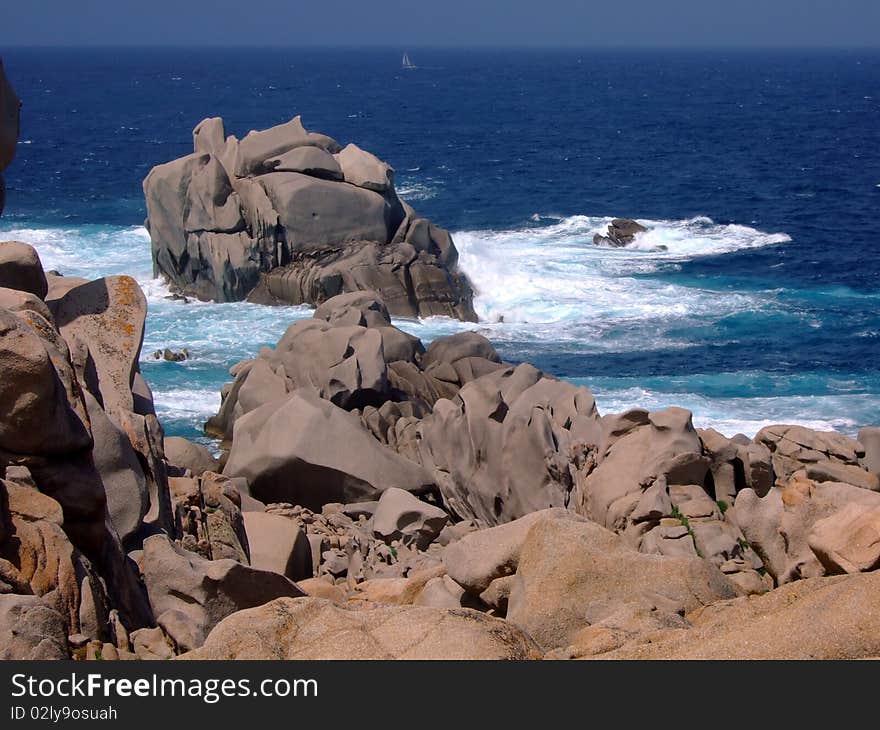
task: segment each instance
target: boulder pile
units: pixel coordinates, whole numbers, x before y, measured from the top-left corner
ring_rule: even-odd
[[[314,658],[873,657],[879,649],[859,627],[870,618],[880,557],[880,429],[863,429],[858,439],[791,426],[769,426],[752,439],[693,428],[690,413],[679,408],[600,415],[590,393],[529,366],[505,364],[485,337],[469,331],[435,340],[428,347],[392,325],[387,306],[376,292],[351,292],[324,301],[312,318],[293,323],[275,346],[233,366],[219,412],[208,425],[222,453],[180,438],[165,439],[138,364],[147,306],[137,284],[126,276],[89,281],[46,274],[33,247],[10,241],[0,247],[0,520],[0,656],[11,658]]]
[[[377,290],[393,315],[408,317],[442,315],[475,322],[470,284],[457,268],[458,255],[450,234],[420,216],[397,196],[394,186],[394,169],[354,143],[343,146],[328,136],[306,130],[299,117],[264,131],[251,131],[241,139],[226,134],[222,118],[205,119],[193,129],[193,154],[154,167],[143,182],[155,273],[164,276],[180,294],[219,301],[251,300],[265,303],[318,304],[344,292]]]

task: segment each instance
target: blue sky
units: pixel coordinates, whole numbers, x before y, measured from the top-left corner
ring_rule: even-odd
[[[517,0],[315,0],[306,3],[299,0],[0,0],[0,47],[28,45],[191,46],[306,46],[445,47],[449,46],[706,47],[880,47],[880,0],[543,0],[536,2]]]

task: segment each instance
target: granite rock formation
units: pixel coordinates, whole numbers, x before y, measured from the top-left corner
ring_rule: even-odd
[[[235,301],[247,298],[264,303],[319,304],[343,292],[378,290],[392,315],[410,317],[441,315],[475,321],[470,284],[457,268],[457,251],[448,232],[419,217],[395,192],[393,168],[353,143],[343,147],[327,136],[305,130],[299,116],[286,123],[261,131],[250,131],[242,140],[226,135],[222,118],[204,119],[193,131],[194,153],[153,168],[144,183],[155,273],[163,275],[177,291],[204,299]]]

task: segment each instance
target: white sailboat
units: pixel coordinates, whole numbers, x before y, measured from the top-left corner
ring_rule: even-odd
[[[404,52],[402,62],[402,69],[408,69],[412,70],[417,68],[411,61],[408,55],[408,53]]]

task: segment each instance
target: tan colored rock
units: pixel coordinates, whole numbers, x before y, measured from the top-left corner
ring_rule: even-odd
[[[446,574],[445,565],[439,564],[435,566],[417,571],[405,578],[378,578],[361,582],[354,587],[356,591],[351,598],[351,602],[390,603],[402,605],[409,605],[413,603],[429,581]]]
[[[71,354],[82,382],[100,402],[109,416],[115,417],[119,411],[134,411],[132,387],[138,366],[147,306],[145,297],[137,282],[129,276],[111,276],[74,287],[53,303],[56,322],[63,337],[71,345]],[[87,375],[93,369],[94,377]]]
[[[880,564],[880,506],[872,508],[850,502],[832,516],[816,521],[813,525],[808,540],[810,547],[829,574],[866,572],[876,569]]]
[[[164,450],[167,461],[181,472],[188,470],[195,476],[199,476],[206,471],[219,472],[220,468],[219,462],[204,445],[179,437],[165,437],[164,442]],[[182,472],[176,476],[183,476]]]
[[[48,289],[47,280],[37,251],[29,244],[16,241],[0,242],[0,286],[30,293],[41,299],[45,299]]]
[[[806,477],[816,482],[838,482],[852,485],[873,491],[880,491],[880,480],[877,476],[864,469],[860,466],[836,463],[831,461],[823,461],[815,464],[807,464],[806,469]]]
[[[0,380],[0,413],[4,414],[0,422],[0,448],[11,453],[56,456],[84,450],[91,446],[91,435],[88,430],[85,409],[79,396],[75,376],[68,363],[66,347],[48,323],[38,315],[33,315],[33,326],[8,311],[0,310]]]
[[[735,509],[736,521],[745,538],[760,557],[764,566],[778,585],[803,578],[824,576],[826,570],[809,545],[811,530],[818,521],[831,517],[851,503],[869,509],[880,508],[880,493],[847,484],[832,482],[816,482],[795,476],[785,488],[773,487],[763,499],[750,489],[743,489],[736,498]]]
[[[145,540],[142,564],[145,583],[155,618],[182,651],[200,646],[208,633],[221,619],[242,608],[257,606],[281,596],[299,596],[304,594],[293,582],[282,576],[271,572],[258,570],[229,559],[209,560],[175,546],[163,535],[155,535]]]
[[[516,576],[509,598],[507,619],[528,633],[545,649],[569,646],[578,632],[613,615],[627,606],[635,606],[674,615],[736,595],[734,589],[717,568],[700,558],[674,557],[642,554],[625,545],[620,537],[592,522],[575,522],[544,517],[531,527],[521,550]]]
[[[278,573],[296,581],[312,578],[312,559],[311,550],[307,537],[295,521],[278,515],[261,512],[246,512],[242,514],[250,552],[250,564],[257,569]]]
[[[425,550],[428,546],[439,534],[448,522],[448,516],[442,509],[421,500],[406,491],[392,487],[384,491],[380,497],[372,521],[373,534],[387,543],[398,541],[413,543],[421,550]]]
[[[132,633],[131,640],[135,655],[142,660],[166,660],[172,658],[174,650],[160,627],[140,629]]]
[[[308,596],[332,601],[336,603],[344,603],[346,598],[346,592],[342,587],[335,584],[326,576],[298,580],[297,584]]]
[[[388,606],[366,610],[351,610],[320,599],[279,599],[260,608],[240,612],[227,618],[214,629],[201,649],[186,654],[181,659],[434,659],[476,660],[481,659],[538,659],[541,654],[530,638],[508,623],[468,609],[449,610],[410,606]]]
[[[582,517],[560,507],[532,513],[507,524],[468,533],[448,546],[443,555],[443,560],[450,577],[474,596],[479,596],[497,579],[514,574],[517,569],[521,550],[530,529],[537,521],[545,517],[551,517],[557,520],[586,521]]]
[[[814,659],[823,660],[880,657],[880,571],[866,574],[813,578],[786,585],[764,594],[723,601],[687,614],[686,618],[692,627],[649,633],[618,650],[604,654],[598,658],[619,659],[650,659],[795,660]]]
[[[602,417],[602,438],[597,451],[595,468],[580,473],[571,502],[575,511],[614,531],[623,532],[630,523],[644,495],[656,482],[664,480],[667,485],[703,485],[709,470],[709,460],[702,455],[702,443],[693,426],[691,412],[678,408],[669,408],[651,413],[639,409],[624,413]]]

